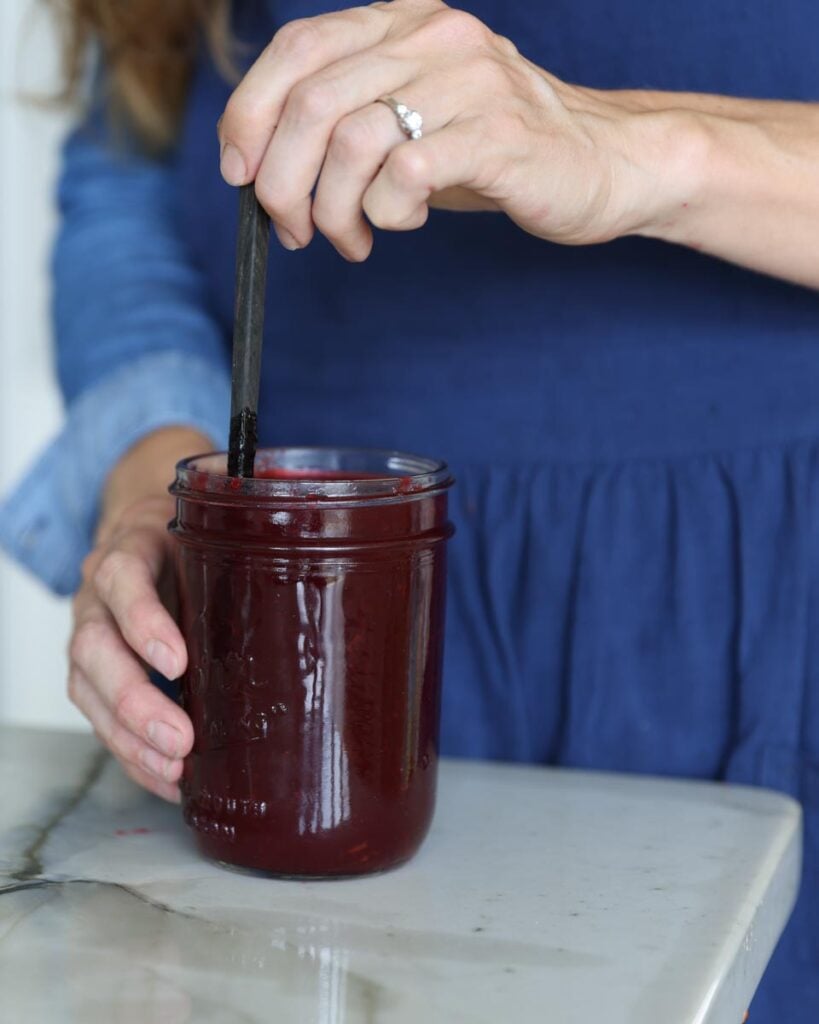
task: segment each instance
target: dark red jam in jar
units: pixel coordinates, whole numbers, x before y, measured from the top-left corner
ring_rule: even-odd
[[[193,721],[195,742],[182,779],[184,814],[204,854],[219,861],[287,876],[317,877],[375,872],[404,862],[416,851],[430,826],[435,798],[445,592],[445,542],[453,531],[447,516],[447,490],[452,482],[445,464],[399,453],[362,449],[262,449],[253,480],[227,478],[223,453],[197,457],[180,462],[172,491],[178,502],[173,523],[181,622],[190,660],[182,684],[183,704]]]

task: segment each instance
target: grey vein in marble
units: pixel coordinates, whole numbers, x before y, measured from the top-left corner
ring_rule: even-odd
[[[49,838],[50,833],[77,807],[100,776],[108,758],[106,751],[98,750],[94,755],[88,770],[68,797],[47,819],[41,826],[37,826],[34,839],[22,852],[22,866],[17,870],[10,873],[10,877],[20,884],[18,888],[42,877],[43,870],[40,855]],[[0,892],[5,891],[10,887],[0,887]]]

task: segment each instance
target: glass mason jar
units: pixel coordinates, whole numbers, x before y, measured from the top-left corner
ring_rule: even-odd
[[[288,876],[343,876],[383,870],[405,861],[416,851],[430,826],[435,798],[445,594],[445,543],[453,531],[447,517],[447,489],[453,483],[445,464],[401,453],[360,449],[280,448],[259,451],[254,479],[228,478],[225,454],[210,454],[181,461],[171,491],[178,499],[173,523],[181,626],[190,658],[182,683],[182,702],[193,723],[195,739],[181,782],[185,817],[203,854],[226,863]]]

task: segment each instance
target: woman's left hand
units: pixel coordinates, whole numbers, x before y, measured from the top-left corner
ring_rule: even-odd
[[[317,227],[347,260],[365,260],[373,246],[370,224],[389,230],[410,230],[423,226],[430,207],[501,210],[531,234],[569,244],[598,242],[639,229],[655,196],[650,165],[636,164],[631,155],[640,150],[631,134],[634,110],[602,93],[566,85],[525,59],[510,41],[493,33],[475,17],[436,0],[395,0],[291,22],[277,33],[230,98],[219,126],[223,176],[234,186],[255,180],[257,196],[269,212],[280,240],[288,249],[306,247]],[[383,97],[392,97],[423,115],[423,138],[409,140]]]

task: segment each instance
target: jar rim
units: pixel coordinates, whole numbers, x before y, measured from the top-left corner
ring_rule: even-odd
[[[240,500],[244,498],[283,500],[344,500],[407,499],[448,487],[454,482],[446,462],[396,450],[358,447],[306,446],[261,447],[256,454],[256,471],[293,473],[293,476],[255,476],[249,479],[227,476],[227,453],[223,451],[204,453],[182,459],[176,466],[176,480],[171,489],[172,494],[186,491],[219,500]],[[298,472],[333,473],[333,477],[299,477]],[[345,473],[362,475],[350,478]]]

